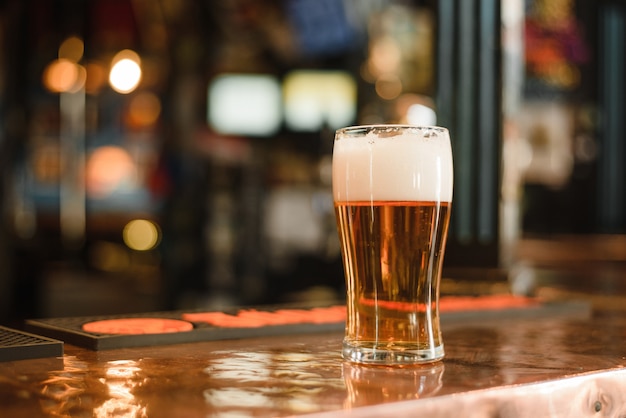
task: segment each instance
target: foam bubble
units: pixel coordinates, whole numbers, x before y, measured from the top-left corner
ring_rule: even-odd
[[[332,169],[333,173],[333,193],[335,201],[421,201],[452,202],[453,168],[451,149],[448,131],[444,128],[430,127],[425,128],[417,127],[404,128],[396,127],[355,127],[337,131],[334,144]]]

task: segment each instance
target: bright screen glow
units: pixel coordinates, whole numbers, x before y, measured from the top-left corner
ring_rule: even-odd
[[[356,84],[353,78],[347,73],[336,71],[328,71],[300,70],[288,74],[284,83],[285,119],[287,126],[291,129],[297,131],[315,131],[321,129],[325,125],[331,129],[336,129],[350,124],[354,121],[356,113]]]
[[[208,95],[208,111],[207,118],[209,123],[217,132],[225,134],[256,136],[267,136],[275,134],[280,129],[281,119],[281,91],[279,83],[273,76],[265,75],[247,75],[225,74],[217,77],[209,84]]]

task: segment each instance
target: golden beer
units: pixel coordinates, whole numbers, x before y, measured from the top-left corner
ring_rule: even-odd
[[[444,128],[425,128],[401,126],[349,127],[337,132],[333,154],[333,190],[338,231],[341,243],[347,294],[347,319],[343,356],[355,362],[393,364],[433,362],[445,356],[439,322],[439,286],[449,220],[452,191],[452,159],[448,134]]]

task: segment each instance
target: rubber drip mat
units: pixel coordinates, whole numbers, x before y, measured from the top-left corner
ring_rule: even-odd
[[[130,347],[163,345],[218,340],[310,333],[344,331],[346,307],[342,305],[321,307],[267,306],[247,308],[234,308],[223,311],[179,311],[118,315],[29,320],[25,322],[28,330],[75,345],[94,350],[101,350]],[[540,318],[560,316],[589,316],[590,308],[586,302],[543,303],[537,299],[508,295],[472,297],[442,297],[440,304],[442,324],[461,324],[474,321],[502,320],[507,318]],[[391,309],[405,309],[403,303],[395,303]]]
[[[0,327],[0,360],[1,362],[29,359],[51,357],[63,356],[63,342],[56,340],[1,326]]]

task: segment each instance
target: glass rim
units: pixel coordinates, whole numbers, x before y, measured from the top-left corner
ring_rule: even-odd
[[[447,128],[441,126],[431,125],[394,124],[369,124],[367,125],[354,125],[341,128],[336,130],[336,135],[362,135],[377,131],[404,130],[411,131],[411,130],[423,132],[426,131],[436,131],[440,133],[445,133],[450,134]]]

